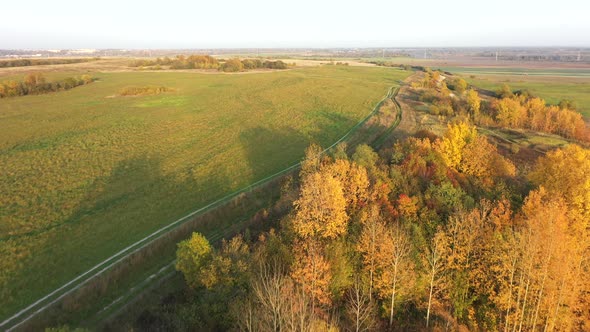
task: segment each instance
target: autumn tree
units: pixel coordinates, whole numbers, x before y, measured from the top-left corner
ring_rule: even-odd
[[[479,250],[484,238],[484,228],[490,213],[490,208],[488,204],[483,204],[480,208],[475,209],[468,213],[463,211],[456,214],[450,217],[445,228],[445,235],[448,245],[443,255],[443,268],[445,272],[445,277],[447,281],[447,290],[450,301],[452,305],[454,316],[461,320],[466,320],[468,311],[477,295],[473,293],[473,281],[477,280],[479,270],[475,267],[481,267],[478,262],[481,258]]]
[[[448,167],[456,168],[460,166],[466,146],[475,140],[477,136],[476,128],[464,122],[461,122],[455,125],[448,125],[447,130],[437,147],[441,154],[443,159]]]
[[[261,329],[266,330],[279,331],[284,328],[286,311],[287,301],[283,294],[288,282],[287,277],[280,264],[276,261],[272,262],[260,262],[258,272],[255,276],[251,284],[252,289],[256,302],[260,306],[255,312],[255,317],[250,318],[250,320],[255,319],[258,323],[254,325]],[[252,327],[247,330],[253,331],[257,330]],[[248,322],[247,326],[253,326],[254,324]]]
[[[324,253],[324,248],[318,241],[308,240],[307,241],[299,240],[293,245],[294,255],[294,262],[291,268],[291,276],[296,283],[301,286],[306,295],[310,298],[312,314],[315,314],[318,305],[325,307],[331,304],[332,300],[329,288],[332,279],[331,266]]]
[[[412,284],[412,274],[414,269],[409,258],[411,247],[407,234],[402,229],[399,225],[395,224],[387,227],[386,231],[378,240],[378,244],[376,254],[376,259],[378,270],[377,286],[383,299],[386,299],[389,307],[389,325],[392,326],[396,306],[401,296],[407,294]]]
[[[24,79],[24,83],[29,87],[29,89],[33,90],[39,85],[45,84],[46,80],[42,73],[31,73],[27,75],[26,75]]]
[[[196,232],[192,234],[191,238],[178,243],[176,269],[181,272],[182,272],[188,285],[192,288],[196,288],[202,285],[200,272],[203,267],[206,267],[212,258],[212,248],[208,241],[202,234]]]
[[[564,198],[572,208],[576,210],[582,218],[582,222],[588,224],[590,219],[590,150],[581,147],[575,144],[571,144],[564,148],[551,151],[539,159],[529,177],[534,184],[542,186],[552,193]]]
[[[362,228],[357,247],[358,252],[362,255],[363,269],[368,274],[368,290],[369,298],[372,299],[373,288],[377,266],[377,254],[379,241],[385,233],[385,225],[379,213],[377,206],[373,205],[366,209],[361,217]]]
[[[497,177],[511,177],[515,175],[516,171],[516,167],[508,160],[498,153],[496,146],[489,143],[486,137],[479,135],[465,146],[461,162],[457,169],[466,174],[478,177],[487,188],[493,185],[493,179]]]
[[[422,257],[425,263],[428,288],[428,295],[426,321],[426,327],[429,327],[432,304],[437,298],[437,294],[443,290],[442,276],[443,268],[443,259],[447,246],[447,241],[443,231],[439,230],[431,240],[429,245],[423,248]]]
[[[362,281],[362,279],[357,276],[354,280],[353,286],[348,290],[346,298],[346,313],[351,324],[352,330],[358,332],[371,330],[375,324],[376,315],[375,314],[376,310],[375,303],[371,300],[370,293],[366,288]]]
[[[342,142],[338,144],[337,144],[332,154],[332,157],[336,160],[342,159],[347,160],[349,159],[347,154],[347,150],[348,146],[346,142]]]
[[[453,86],[455,91],[459,94],[463,94],[466,90],[468,86],[467,82],[463,79],[462,78],[458,78],[453,81]]]
[[[322,161],[323,150],[318,144],[312,143],[306,148],[305,152],[305,156],[301,163],[301,167],[300,174],[301,179],[304,180],[307,176],[320,170],[320,165],[321,167]]]
[[[554,130],[551,126],[553,121],[547,121],[548,117],[551,118],[550,112],[549,111],[544,100],[540,98],[532,98],[527,101],[525,106],[527,110],[529,120],[528,121],[529,128],[539,131],[551,132]]]
[[[94,80],[95,79],[91,76],[86,74],[81,76],[81,80],[85,83],[83,84],[88,84],[93,82]]]
[[[324,156],[318,145],[310,147],[302,164],[300,187],[288,185],[281,189],[286,199],[291,199],[293,208],[278,224],[280,228],[262,233],[252,245],[239,238],[223,243],[220,250],[213,250],[204,237],[197,234],[179,245],[177,269],[183,272],[188,284],[198,292],[228,292],[220,301],[231,299],[233,316],[240,330],[311,331],[337,327],[348,330],[365,330],[373,326],[415,329],[417,313],[424,315],[427,328],[439,328],[439,321],[445,320],[448,329],[524,331],[539,330],[587,330],[590,284],[585,277],[590,271],[590,152],[574,144],[549,152],[538,161],[526,179],[519,177],[517,186],[506,179],[515,176],[515,166],[498,152],[497,148],[466,122],[451,123],[442,137],[427,133],[398,142],[386,153],[390,160],[383,160],[368,147],[359,147],[350,159],[343,146],[334,158]],[[556,112],[564,112],[531,96],[518,95],[512,98],[525,110],[522,125],[530,125],[536,111],[550,113],[553,126],[558,127]],[[334,317],[342,318],[341,323],[334,323]]]
[[[507,320],[507,325],[519,330],[524,329],[528,330],[540,327],[550,330],[571,330],[573,323],[576,318],[573,310],[579,298],[581,289],[580,277],[583,273],[582,266],[583,258],[588,246],[587,235],[579,236],[587,233],[587,228],[581,227],[570,219],[570,212],[563,198],[552,195],[543,188],[529,194],[522,209],[524,226],[521,232],[521,241],[522,254],[518,264],[517,277],[513,280],[516,290],[513,294],[513,305]]]
[[[494,104],[497,113],[496,118],[500,124],[506,127],[518,127],[522,125],[526,119],[526,109],[522,105],[520,100],[516,98],[504,98],[499,100]]]
[[[369,146],[365,144],[357,145],[355,152],[352,156],[352,160],[358,165],[363,167],[370,171],[374,169],[376,165],[379,158],[377,153]]]
[[[293,227],[297,235],[303,238],[323,238],[332,239],[346,232],[348,217],[346,213],[346,201],[341,183],[328,172],[316,172],[307,177],[302,185],[299,199],[293,203],[296,211],[293,223]]]
[[[466,96],[466,100],[469,110],[470,113],[473,118],[478,118],[480,113],[481,103],[481,99],[478,94],[476,90],[470,88],[467,92]]]
[[[244,65],[241,60],[237,58],[233,58],[228,60],[221,66],[220,65],[220,70],[224,71],[225,72],[238,72],[244,70]]]
[[[496,92],[496,95],[500,98],[509,98],[513,96],[513,93],[511,89],[507,84],[503,84]]]
[[[311,331],[314,317],[311,307],[311,299],[308,293],[287,274],[286,267],[276,260],[271,259],[258,261],[257,269],[252,278],[250,285],[252,292],[249,296],[238,301],[231,307],[232,313],[235,318],[238,329],[242,331]]]
[[[568,99],[561,99],[558,104],[559,108],[563,110],[563,109],[574,110],[574,112],[577,108],[577,106],[576,102],[573,101]]]
[[[323,171],[329,173],[341,184],[348,214],[350,215],[366,204],[369,198],[369,180],[367,170],[353,162],[352,163],[347,160],[339,159],[331,164]]]
[[[250,254],[248,246],[244,241],[241,235],[237,235],[229,241],[223,241],[221,251],[213,253],[209,262],[205,265],[201,266],[198,274],[202,285],[210,289],[219,285],[227,289],[231,289],[235,286],[242,286],[246,284],[248,279],[247,275],[249,268],[249,264]]]
[[[463,173],[477,177],[489,186],[493,184],[492,179],[496,177],[514,176],[515,172],[515,168],[513,164],[498,153],[496,147],[489,143],[486,138],[477,134],[476,128],[462,122],[455,125],[449,125],[447,130],[442,139],[437,143],[437,149],[441,154],[448,167],[454,168]]]

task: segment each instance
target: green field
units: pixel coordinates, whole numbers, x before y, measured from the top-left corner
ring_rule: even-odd
[[[0,308],[0,317],[4,318],[68,281],[122,248],[195,209],[301,160],[305,148],[312,140],[326,146],[344,134],[370,111],[395,83],[412,73],[389,68],[329,66],[274,72],[230,75],[192,73],[146,72],[96,73],[97,82],[70,90],[42,95],[0,99],[0,171],[0,296],[3,304]],[[151,96],[123,97],[116,96],[121,89],[130,86],[163,86],[174,90]],[[78,73],[57,73],[48,75],[50,79]]]
[[[468,75],[463,75],[467,82],[480,88],[496,91],[502,84],[507,84],[514,90],[527,89],[535,95],[541,97],[551,104],[556,104],[563,99],[569,99],[574,101],[577,105],[578,110],[586,119],[590,119],[590,78],[571,78],[544,76],[542,77],[513,76],[509,75],[498,75],[476,74],[474,79]]]

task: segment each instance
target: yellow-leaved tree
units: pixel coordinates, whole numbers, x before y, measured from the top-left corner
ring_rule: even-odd
[[[210,244],[206,238],[201,234],[196,232],[192,234],[191,238],[178,243],[176,269],[181,272],[182,272],[188,285],[192,288],[196,288],[202,285],[201,278],[201,269],[211,261],[212,257],[212,249]]]
[[[414,281],[414,267],[412,262],[409,258],[411,250],[411,245],[408,234],[397,224],[393,224],[388,227],[382,236],[379,237],[376,255],[376,260],[378,268],[378,276],[376,280],[376,285],[380,292],[381,297],[389,308],[389,325],[392,326],[395,310],[400,298],[408,293]]]
[[[441,154],[444,161],[448,167],[456,168],[460,165],[463,158],[463,154],[466,146],[473,141],[474,141],[477,136],[476,128],[464,122],[462,122],[453,125],[449,124],[446,132],[443,137],[439,142],[437,148]]]
[[[496,102],[495,106],[497,113],[496,117],[500,124],[507,127],[519,127],[525,122],[526,118],[526,108],[522,105],[520,100],[514,96],[510,98],[504,98]]]
[[[571,144],[564,148],[555,150],[550,152],[545,156],[539,159],[534,169],[529,175],[529,177],[533,183],[542,186],[550,192],[554,194],[562,196],[580,215],[584,223],[588,226],[590,221],[590,150],[586,149],[574,144]]]
[[[351,213],[368,200],[369,196],[369,177],[365,168],[347,160],[340,159],[335,161],[327,167],[326,171],[330,173],[337,180],[341,183],[346,204],[348,209],[347,212]]]
[[[514,176],[516,171],[514,164],[513,164],[498,153],[496,146],[492,145],[484,136],[477,136],[474,140],[467,145],[463,153],[463,158],[458,168],[461,172],[481,178],[486,183],[491,184],[491,177]]]
[[[300,196],[298,200],[294,202],[296,213],[293,222],[293,227],[296,234],[303,238],[319,238],[332,239],[346,232],[348,217],[346,211],[346,202],[343,191],[342,184],[328,172],[319,172],[309,174],[304,181],[300,191]]]
[[[379,240],[385,232],[385,224],[379,212],[378,206],[372,205],[361,213],[360,218],[362,226],[363,226],[359,240],[357,244],[357,250],[361,253],[363,264],[363,268],[368,275],[369,283],[369,287],[368,291],[369,297],[372,301],[373,286],[377,267],[376,261],[377,257],[377,247]]]
[[[436,149],[438,150],[447,166],[455,169],[460,172],[480,178],[485,184],[492,185],[492,177],[506,177],[515,175],[516,168],[511,162],[499,154],[496,147],[488,142],[484,136],[478,135],[476,128],[463,122],[453,125],[449,125],[447,130],[442,139],[437,142]]]
[[[476,90],[470,89],[469,88],[466,95],[466,99],[471,115],[475,118],[479,116],[481,105],[481,99],[478,94]]]
[[[542,187],[529,194],[522,209],[523,228],[519,239],[520,255],[516,257],[516,272],[510,279],[510,286],[505,326],[513,330],[572,330],[578,316],[575,307],[580,303],[579,298],[585,291],[581,282],[584,275],[585,248],[582,244],[587,241],[581,236],[586,230],[581,228],[572,221],[570,212],[564,199],[547,191]]]

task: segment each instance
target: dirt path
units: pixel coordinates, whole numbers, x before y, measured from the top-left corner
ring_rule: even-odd
[[[399,104],[402,111],[402,115],[401,120],[393,134],[396,139],[403,139],[413,135],[422,128],[418,115],[414,108],[413,101],[413,95],[410,90],[410,83],[420,79],[423,75],[419,72],[415,73],[406,79],[400,89],[396,99]]]

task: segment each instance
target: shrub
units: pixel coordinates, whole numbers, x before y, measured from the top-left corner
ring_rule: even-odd
[[[128,87],[124,88],[120,91],[119,95],[123,96],[127,96],[150,95],[155,95],[171,91],[171,89],[163,86],[147,86],[143,87]]]
[[[227,60],[219,69],[225,72],[238,72],[244,70],[244,65],[238,58],[234,58],[234,59]]]

